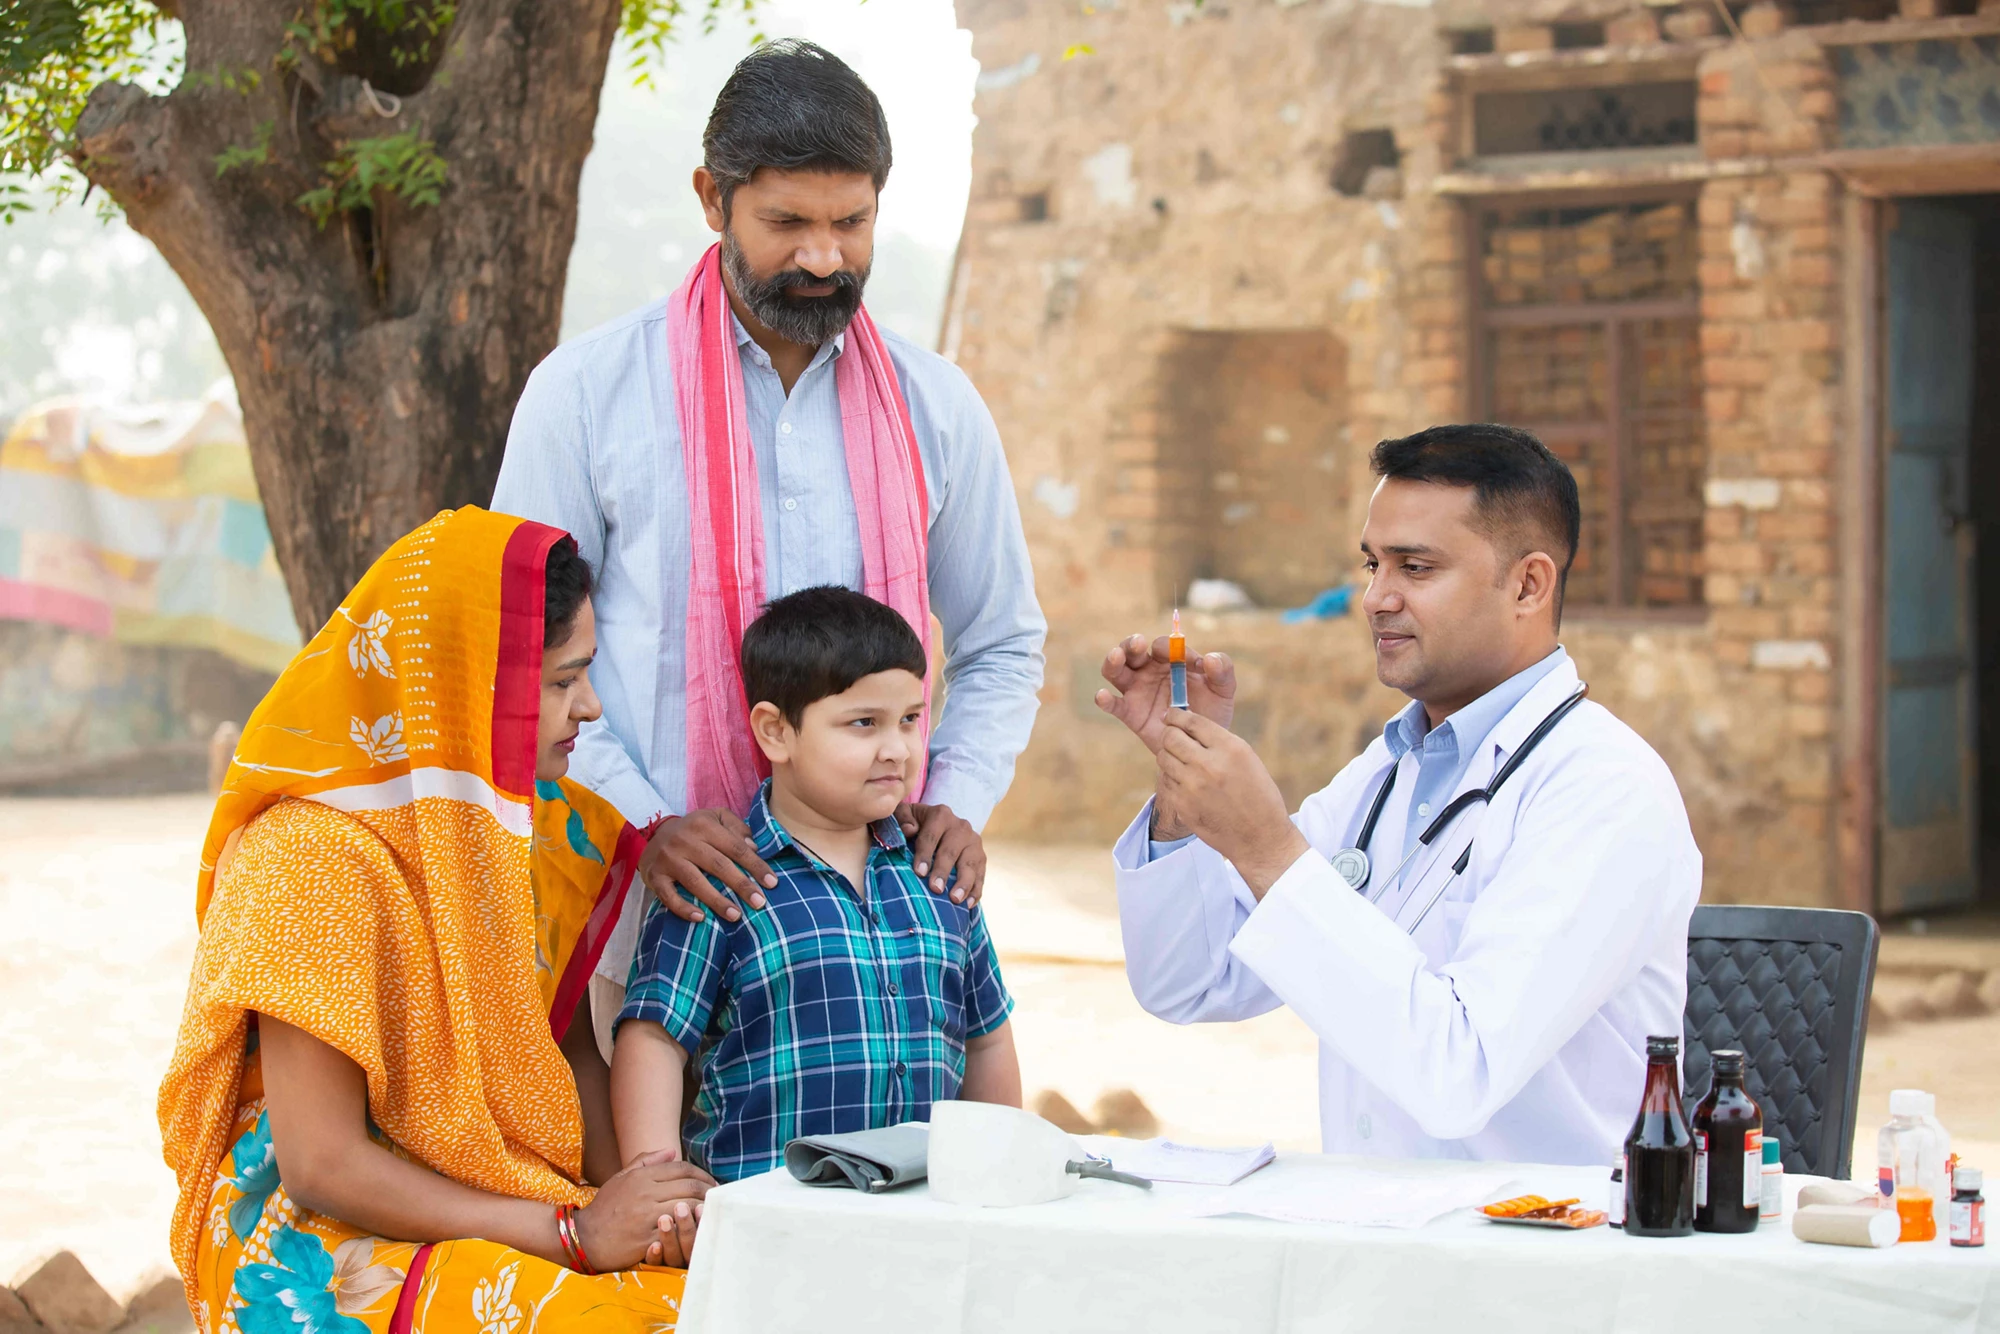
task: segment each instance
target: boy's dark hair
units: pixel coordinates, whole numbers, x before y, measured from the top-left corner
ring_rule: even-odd
[[[1489,423],[1436,426],[1406,437],[1380,441],[1371,454],[1372,469],[1380,477],[1474,488],[1475,517],[1495,541],[1515,559],[1536,550],[1546,551],[1559,567],[1554,613],[1559,625],[1567,577],[1577,550],[1580,532],[1580,503],[1574,475],[1533,433],[1514,427]]]
[[[803,589],[772,601],[745,631],[741,649],[741,666],[748,705],[770,701],[795,728],[801,724],[805,708],[818,700],[844,692],[863,677],[899,668],[923,679],[928,665],[922,642],[899,612],[865,595],[843,587],[821,586]]]
[[[703,135],[704,163],[719,187],[726,219],[734,192],[761,167],[869,174],[878,193],[887,180],[892,160],[889,130],[879,99],[853,69],[824,48],[803,39],[784,38],[759,45],[737,65],[717,97]]]
[[[551,547],[545,561],[544,616],[544,649],[553,648],[563,643],[569,638],[582,607],[593,587],[592,573],[572,537],[565,535]]]

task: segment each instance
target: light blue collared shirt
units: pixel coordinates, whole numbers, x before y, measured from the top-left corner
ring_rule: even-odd
[[[1491,731],[1555,667],[1567,658],[1560,646],[1548,656],[1511,677],[1431,728],[1422,702],[1414,700],[1385,725],[1383,737],[1396,764],[1414,749],[1417,753],[1418,773],[1410,795],[1401,856],[1407,857],[1436,814],[1451,800],[1472,760]]]
[[[590,675],[606,711],[602,722],[585,728],[573,758],[576,774],[635,823],[686,810],[684,630],[691,542],[681,439],[666,341],[666,301],[657,301],[558,347],[533,372],[516,409],[492,507],[568,530],[594,571],[599,655]],[[882,329],[915,429],[929,496],[928,591],[948,649],[942,674],[949,701],[933,730],[926,801],[946,805],[978,827],[1006,791],[1036,714],[1045,631],[1007,463],[991,415],[964,374],[943,358]],[[849,483],[833,361],[844,352],[844,336],[823,345],[787,396],[769,358],[738,322],[748,422],[759,477],[768,598],[825,583],[861,588],[863,567],[855,500]]]

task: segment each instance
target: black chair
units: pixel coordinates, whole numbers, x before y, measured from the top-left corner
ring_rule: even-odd
[[[1873,919],[1860,912],[1799,908],[1702,905],[1694,909],[1689,932],[1683,1066],[1688,1113],[1710,1087],[1710,1051],[1735,1049],[1746,1053],[1746,1090],[1761,1106],[1766,1130],[1780,1139],[1784,1169],[1845,1180],[1850,1174],[1869,1001],[1880,935]]]

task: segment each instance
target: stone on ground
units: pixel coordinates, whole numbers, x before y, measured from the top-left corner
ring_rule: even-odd
[[[1933,1015],[1940,1017],[1960,1017],[1976,1015],[1983,1011],[1975,978],[1963,971],[1950,970],[1937,975],[1925,987],[1924,998]]]
[[[1102,1133],[1119,1135],[1127,1138],[1146,1139],[1159,1135],[1160,1125],[1157,1117],[1135,1091],[1128,1088],[1108,1090],[1098,1100],[1094,1109],[1095,1119]]]
[[[1072,1134],[1089,1134],[1097,1132],[1097,1126],[1059,1092],[1052,1089],[1043,1092],[1035,1098],[1029,1109],[1065,1132]]]
[[[123,1321],[125,1311],[95,1279],[74,1254],[64,1250],[51,1258],[17,1289],[18,1295],[38,1321],[56,1334],[107,1334]]]
[[[0,1286],[0,1334],[14,1334],[38,1328],[34,1318],[20,1298],[11,1288]]]
[[[126,1305],[124,1322],[116,1334],[186,1334],[194,1329],[193,1318],[188,1306],[184,1286],[179,1277],[169,1274],[141,1287]]]

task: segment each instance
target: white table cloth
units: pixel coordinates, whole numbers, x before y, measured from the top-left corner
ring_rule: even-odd
[[[2000,1248],[1951,1248],[1944,1239],[1874,1251],[1802,1243],[1790,1233],[1790,1214],[1804,1178],[1787,1178],[1787,1218],[1746,1235],[1644,1240],[1607,1227],[1571,1232],[1498,1225],[1465,1210],[1412,1230],[1179,1217],[1175,1207],[1215,1188],[1161,1185],[1151,1192],[1090,1180],[1065,1201],[992,1211],[943,1205],[918,1186],[879,1196],[799,1185],[782,1172],[721,1187],[709,1195],[679,1327],[684,1334],[898,1334],[1227,1331],[1442,1331],[1448,1334],[1549,1334],[1554,1331],[1756,1334],[1787,1330],[1914,1334],[1942,1331],[2000,1333]],[[1607,1193],[1607,1171],[1569,1167],[1517,1166],[1519,1190],[1598,1203]],[[1309,1164],[1318,1155],[1284,1155],[1266,1173]]]

